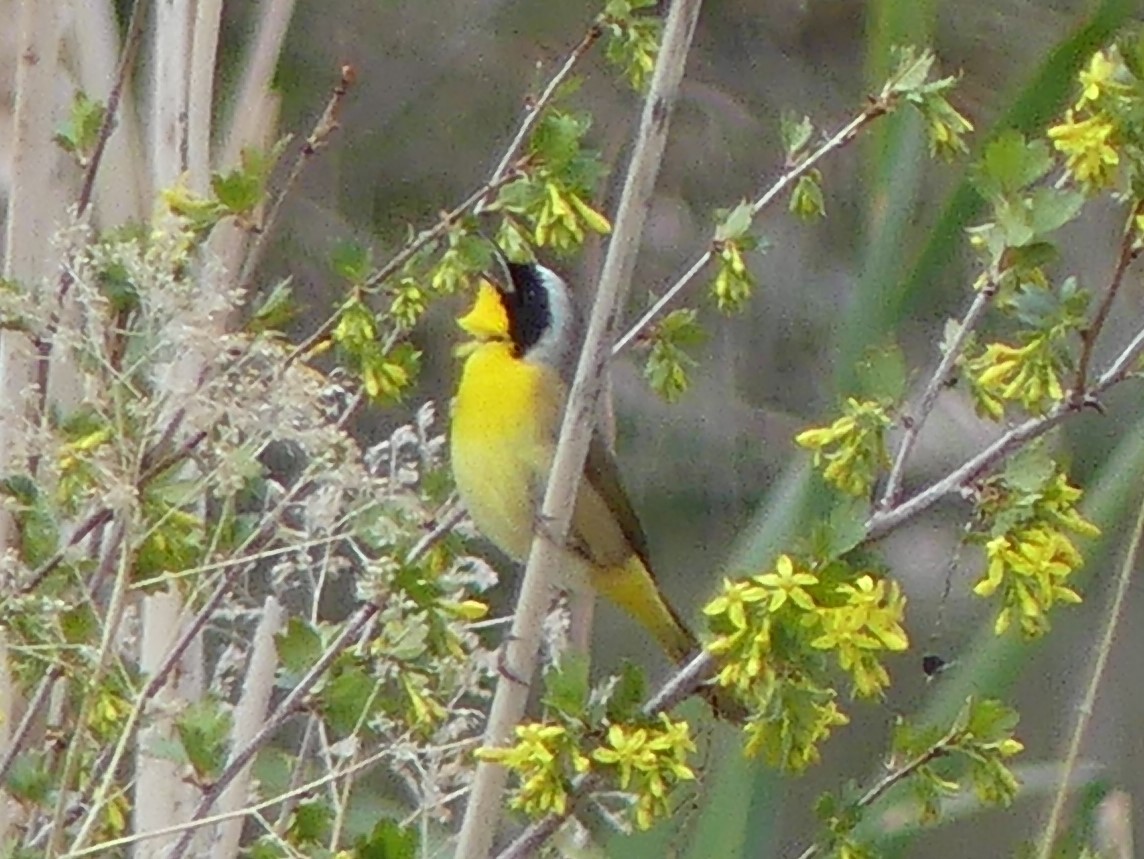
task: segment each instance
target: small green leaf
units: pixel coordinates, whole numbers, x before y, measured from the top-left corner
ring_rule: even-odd
[[[353,241],[343,240],[336,245],[331,253],[329,261],[332,269],[336,274],[354,284],[364,283],[368,279],[372,266],[372,255],[369,249]]]
[[[328,842],[334,815],[333,810],[326,801],[314,801],[300,802],[292,814],[287,835],[293,845],[321,845]]]
[[[567,717],[578,718],[584,714],[590,689],[589,682],[589,664],[586,655],[578,653],[566,653],[561,657],[560,661],[544,672],[544,692],[543,701],[546,706]]]
[[[415,826],[402,827],[396,820],[380,819],[368,836],[359,837],[354,843],[355,859],[416,859],[419,853],[420,841],[418,830]]]
[[[275,636],[275,644],[279,660],[286,671],[298,675],[304,673],[318,660],[323,650],[321,638],[317,631],[300,618],[294,616],[289,619],[286,629]]]
[[[609,722],[631,722],[638,714],[647,694],[647,684],[646,677],[641,667],[625,660],[622,665],[608,701],[606,711]]]
[[[796,114],[784,111],[780,120],[780,135],[788,161],[794,163],[799,161],[814,132],[814,127],[809,117],[805,116],[800,117]]]
[[[1042,236],[1056,230],[1074,219],[1083,206],[1086,199],[1084,192],[1073,190],[1059,190],[1048,187],[1034,189],[1029,199],[1029,218],[1032,229],[1036,236]]]
[[[355,730],[365,715],[367,706],[374,702],[376,682],[360,665],[342,663],[340,666],[336,663],[333,675],[317,696],[319,705],[331,728],[340,735],[347,735]]]
[[[1043,140],[1027,141],[1023,134],[1009,129],[986,145],[983,155],[970,174],[973,184],[982,195],[988,198],[1008,195],[1023,189],[1045,176],[1052,169],[1053,159],[1048,144]]]
[[[255,334],[273,331],[279,331],[292,321],[299,311],[295,301],[292,288],[292,279],[288,277],[278,282],[261,302],[246,325],[247,331]]]
[[[219,702],[210,698],[193,702],[176,718],[176,730],[189,761],[200,778],[210,779],[215,777],[221,772],[226,760],[227,742],[232,723],[231,713],[223,708]]]
[[[722,221],[716,226],[715,237],[717,242],[733,241],[746,236],[752,225],[754,216],[752,203],[744,201],[729,211],[722,213]]]
[[[33,805],[44,805],[52,795],[53,781],[52,774],[46,765],[46,752],[37,751],[20,754],[11,765],[4,783],[7,793],[17,801]]]
[[[54,140],[64,150],[75,157],[80,164],[85,166],[97,142],[106,111],[106,106],[101,102],[89,99],[84,92],[77,92],[73,100],[68,118],[56,133]]]

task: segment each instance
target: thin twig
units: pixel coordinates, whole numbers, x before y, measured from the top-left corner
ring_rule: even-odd
[[[39,719],[41,711],[48,701],[53,686],[63,673],[63,667],[57,664],[50,667],[38,685],[32,699],[28,704],[21,720],[9,741],[0,762],[0,784],[5,783],[10,768],[22,750],[22,746],[35,722]]]
[[[299,709],[305,697],[337,656],[352,645],[359,633],[369,624],[381,608],[371,603],[361,606],[346,622],[341,632],[312,667],[266,717],[264,726],[241,750],[233,750],[228,763],[195,808],[185,833],[165,859],[180,859],[190,847],[195,831],[195,823],[203,820],[234,778],[238,776],[257,753]],[[419,541],[406,557],[405,561],[407,565],[415,562],[449,531],[435,527],[431,538],[427,537]]]
[[[339,117],[344,100],[356,79],[353,66],[343,65],[340,70],[340,76],[332,91],[325,107],[297,154],[289,172],[272,199],[266,215],[258,225],[256,238],[247,252],[238,281],[240,291],[245,291],[249,288],[257,265],[273,227],[276,223],[285,200],[293,189],[306,167],[316,154],[327,145],[331,136],[340,126]]]
[[[453,209],[441,214],[435,224],[419,233],[385,264],[373,273],[364,284],[367,289],[375,288],[393,275],[426,246],[442,236],[469,211],[479,214],[487,209],[496,192],[516,179],[528,159],[520,155],[530,133],[573,70],[603,33],[599,22],[592,25],[577,45],[571,50],[537,98],[531,101],[512,139],[487,180]],[[336,315],[328,318],[292,351],[284,365],[288,366],[312,349],[332,331],[337,321]]]
[[[494,185],[516,171],[513,165],[525,145],[529,135],[539,121],[546,109],[582,58],[603,34],[603,26],[598,20],[587,31],[581,40],[569,53],[556,72],[536,99],[530,101],[516,133],[490,177],[488,185]],[[481,214],[489,203],[492,193],[486,192],[485,196],[479,201],[474,210],[475,214]]]
[[[1101,302],[1092,320],[1082,332],[1082,346],[1072,391],[1074,397],[1081,397],[1087,382],[1087,376],[1095,346],[1116,298],[1128,267],[1139,252],[1139,248],[1135,247],[1139,234],[1135,222],[1137,217],[1144,209],[1144,202],[1139,202],[1129,213],[1122,238],[1115,268]]]
[[[360,629],[380,610],[375,604],[368,604],[359,608],[316,662],[267,717],[264,725],[245,747],[233,754],[226,767],[200,801],[191,816],[191,822],[205,818],[233,779],[241,772],[260,750],[302,706],[304,699],[340,653],[352,642]],[[181,859],[190,847],[193,840],[195,829],[187,829],[166,859]]]
[[[1109,609],[1104,631],[1096,648],[1096,656],[1084,698],[1077,714],[1077,718],[1061,770],[1059,786],[1055,794],[1048,822],[1043,832],[1037,855],[1039,859],[1048,859],[1052,855],[1056,834],[1060,826],[1069,789],[1070,777],[1077,763],[1086,729],[1092,717],[1096,698],[1102,682],[1107,662],[1112,649],[1116,631],[1122,615],[1126,594],[1136,566],[1144,530],[1144,499],[1142,499],[1132,536],[1117,580],[1116,587]]]
[[[1009,430],[982,451],[918,494],[891,509],[877,511],[866,521],[864,542],[875,541],[927,510],[945,496],[957,492],[996,467],[1028,442],[1045,434],[1069,416],[1098,401],[1100,395],[1132,374],[1133,367],[1144,351],[1144,330],[1141,330],[1099,378],[1080,398],[1069,397],[1050,408],[1044,415],[1028,419]]]
[[[921,431],[933,408],[973,330],[996,294],[998,287],[997,280],[991,275],[977,292],[968,310],[960,322],[958,330],[949,344],[925,389],[916,410],[902,418],[905,429],[883,494],[878,503],[878,509],[885,510],[897,503],[901,492],[905,466]]]
[[[95,143],[85,169],[79,195],[77,199],[77,214],[81,219],[91,204],[95,180],[108,143],[116,127],[119,105],[142,40],[143,26],[150,0],[135,0],[122,47],[113,85],[109,93]],[[61,282],[62,298],[68,292]],[[67,274],[61,276],[70,278]]]
[[[665,21],[664,35],[640,123],[584,343],[569,396],[540,515],[546,526],[533,540],[505,652],[506,676],[497,686],[485,732],[485,746],[504,747],[523,714],[538,655],[542,622],[548,604],[550,576],[559,562],[597,412],[603,370],[608,361],[616,311],[628,289],[647,212],[662,159],[670,116],[681,81],[702,0],[675,0]],[[457,843],[455,859],[486,859],[497,830],[507,776],[504,766],[484,761],[478,764]]]
[[[854,810],[863,810],[871,806],[896,785],[904,781],[924,766],[943,756],[954,738],[955,733],[951,732],[925,751],[905,764],[888,773],[862,795],[854,804]],[[811,845],[799,855],[798,859],[812,859],[830,846],[830,841],[824,840]]]
[[[829,154],[844,147],[857,137],[863,128],[889,111],[889,102],[887,98],[872,100],[865,110],[836,132],[824,143],[802,161],[784,171],[767,190],[753,202],[751,207],[752,219],[775,202],[782,193]],[[676,296],[693,281],[714,256],[714,237],[711,244],[616,342],[612,350],[613,356],[619,354],[637,338]]]

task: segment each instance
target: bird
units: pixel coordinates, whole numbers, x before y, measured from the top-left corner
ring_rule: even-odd
[[[473,306],[456,322],[471,339],[457,349],[464,362],[451,411],[450,454],[456,488],[477,530],[514,561],[525,562],[540,517],[540,507],[553,460],[580,327],[568,285],[556,272],[538,263],[502,262],[506,277],[496,280],[482,277]],[[647,538],[621,481],[615,458],[598,430],[591,440],[567,536],[562,545],[560,580],[573,590],[586,584],[621,608],[651,634],[672,661],[680,665],[698,652],[700,643],[665,596],[653,575]],[[717,713],[731,717],[734,705],[712,701]]]

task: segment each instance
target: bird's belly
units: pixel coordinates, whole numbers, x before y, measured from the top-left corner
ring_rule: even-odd
[[[478,529],[506,554],[521,562],[526,558],[533,534],[539,500],[551,461],[554,434],[562,389],[550,370],[516,359],[502,343],[482,345],[467,359],[453,407],[450,445],[453,471],[458,490]]]
[[[509,436],[468,439],[454,427],[451,451],[454,475],[458,491],[478,530],[507,555],[522,562],[528,553],[535,516],[533,493],[533,467],[522,455],[527,440]]]

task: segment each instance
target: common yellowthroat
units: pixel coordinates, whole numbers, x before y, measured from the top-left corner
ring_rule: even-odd
[[[567,388],[566,378],[576,344],[576,318],[567,284],[554,272],[542,265],[506,263],[507,283],[482,282],[474,306],[457,322],[473,339],[458,350],[465,357],[461,380],[452,406],[451,459],[457,488],[477,528],[503,552],[522,563],[528,554],[554,454]],[[620,481],[615,460],[598,434],[592,438],[562,558],[563,575],[574,587],[585,581],[619,606],[650,632],[674,662],[683,662],[698,650],[698,642],[663,595],[652,574],[646,537]]]

